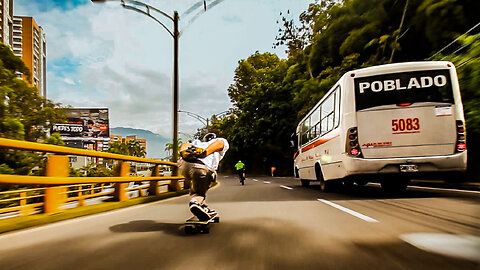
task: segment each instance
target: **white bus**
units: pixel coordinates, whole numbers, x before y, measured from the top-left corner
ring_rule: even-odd
[[[382,65],[350,71],[343,75],[328,92],[300,122],[296,130],[297,151],[294,156],[294,174],[306,186],[312,181],[320,181],[322,190],[327,191],[341,184],[348,186],[354,183],[361,185],[371,182],[379,182],[385,190],[392,191],[404,190],[412,178],[458,176],[466,170],[467,156],[463,109],[456,70],[452,63],[443,61],[435,62],[412,62]]]

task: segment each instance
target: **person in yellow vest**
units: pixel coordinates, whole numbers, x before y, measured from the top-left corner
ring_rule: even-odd
[[[212,181],[215,181],[216,173],[219,163],[229,148],[228,140],[216,137],[215,133],[208,133],[201,140],[195,140],[191,143],[183,143],[180,147],[180,155],[182,158],[179,162],[180,173],[184,176],[186,180],[191,182],[190,191],[191,198],[189,204],[189,209],[199,220],[204,221],[208,220],[217,214],[215,210],[210,208],[205,204],[206,194]]]
[[[245,164],[241,161],[239,160],[235,165],[235,167],[239,176],[240,181],[242,185],[244,185],[245,175]]]

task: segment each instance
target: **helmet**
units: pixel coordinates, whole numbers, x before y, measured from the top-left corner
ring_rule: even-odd
[[[238,163],[241,163],[241,160],[239,160]]]
[[[216,134],[214,133],[207,133],[202,139],[203,142],[207,142],[211,140],[216,138]]]

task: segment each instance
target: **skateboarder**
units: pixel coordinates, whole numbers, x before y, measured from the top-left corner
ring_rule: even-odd
[[[185,177],[186,181],[191,181],[190,192],[191,200],[190,198],[189,207],[190,211],[201,221],[205,221],[216,215],[216,211],[214,209],[210,209],[205,203],[206,195],[212,181],[215,181],[216,173],[219,163],[229,148],[229,145],[226,139],[216,137],[215,133],[209,133],[204,136],[202,140],[195,140],[191,143],[185,143],[180,146],[180,154],[182,158],[179,162],[180,173]]]

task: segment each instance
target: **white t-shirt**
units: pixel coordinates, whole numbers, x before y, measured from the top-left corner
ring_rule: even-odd
[[[204,158],[199,158],[199,160],[203,162],[208,168],[208,169],[212,171],[217,171],[218,167],[220,161],[223,157],[228,149],[229,149],[229,145],[227,140],[222,138],[217,138],[211,140],[207,142],[203,142],[199,140],[194,140],[191,145],[205,149],[211,144],[216,141],[218,140],[222,140],[224,144],[224,146],[222,150],[221,151],[217,151],[211,154]]]

